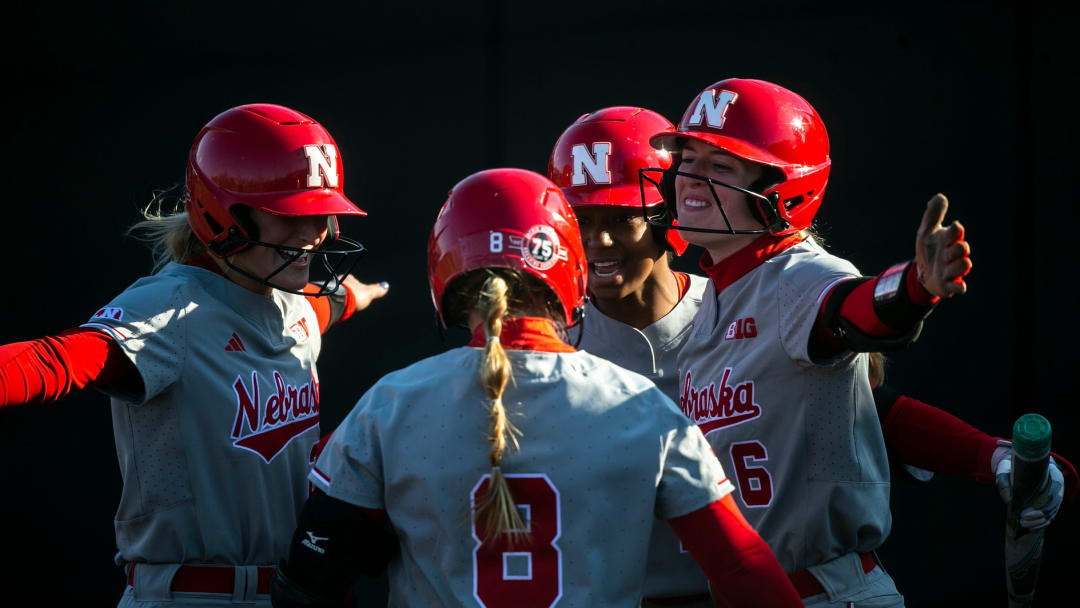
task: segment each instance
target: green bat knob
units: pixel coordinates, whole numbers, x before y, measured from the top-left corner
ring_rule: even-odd
[[[1050,452],[1052,431],[1049,421],[1041,415],[1030,413],[1019,417],[1014,424],[1012,440],[1014,453],[1019,457],[1028,461],[1038,461],[1046,457]]]

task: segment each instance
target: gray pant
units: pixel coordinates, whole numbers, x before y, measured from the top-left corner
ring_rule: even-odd
[[[271,608],[269,595],[256,593],[258,568],[254,566],[233,566],[235,583],[233,593],[196,593],[171,591],[173,578],[180,566],[179,564],[139,564],[135,566],[133,585],[128,585],[116,608],[189,608],[238,607]]]
[[[825,593],[803,598],[806,608],[903,608],[904,604],[903,596],[899,593],[892,579],[879,565],[868,573],[864,572],[857,553],[851,553],[809,569],[825,590]]]
[[[219,607],[240,608],[271,608],[270,595],[257,595],[249,601],[233,601],[231,597],[225,594],[171,593],[171,599],[155,600],[136,600],[133,586],[128,586],[116,608],[215,608]]]

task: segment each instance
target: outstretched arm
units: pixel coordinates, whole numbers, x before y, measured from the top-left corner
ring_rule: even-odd
[[[929,201],[916,236],[915,259],[889,268],[877,276],[852,279],[837,284],[823,297],[816,326],[810,338],[809,351],[814,359],[826,359],[848,350],[858,352],[890,351],[904,348],[918,337],[923,321],[940,298],[948,298],[966,291],[965,277],[971,270],[970,247],[964,239],[964,229],[957,221],[945,228],[941,224],[948,206],[947,199],[939,193]]]
[[[342,288],[338,293],[320,297],[310,295],[306,297],[315,311],[319,321],[320,333],[325,333],[329,327],[339,322],[346,320],[356,312],[366,309],[374,300],[382,297],[388,293],[389,285],[386,281],[375,284],[364,284],[351,275],[347,275],[342,282]],[[317,293],[320,287],[309,283],[304,292]]]
[[[141,396],[144,390],[141,377],[134,365],[124,354],[120,346],[107,334],[96,329],[79,327],[67,330],[57,335],[0,346],[0,407],[25,403],[33,404],[54,402],[76,390],[91,387],[131,396]]]
[[[966,284],[963,279],[970,271],[972,264],[969,257],[971,248],[964,239],[964,228],[957,220],[944,228],[941,223],[944,219],[948,206],[947,198],[939,193],[929,201],[916,237],[916,261],[919,281],[929,293],[940,298],[949,298],[966,292]]]
[[[800,597],[768,546],[741,515],[732,497],[729,495],[689,514],[668,520],[676,534],[707,575],[718,606],[743,606],[776,607],[803,606]]]
[[[887,449],[904,463],[931,471],[970,477],[982,483],[996,483],[1003,500],[1008,503],[1011,498],[1011,487],[1008,475],[1010,442],[990,436],[958,418],[940,409],[903,395],[885,385],[873,389]],[[1062,506],[1068,507],[1080,491],[1080,478],[1072,464],[1059,454],[1052,453],[1051,482],[1022,515],[1022,521],[1026,527],[1034,529],[1048,525]]]

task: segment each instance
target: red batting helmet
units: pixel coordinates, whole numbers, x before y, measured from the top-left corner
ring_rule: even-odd
[[[367,215],[343,194],[343,169],[334,140],[324,127],[306,115],[282,106],[270,104],[250,104],[229,109],[212,119],[196,136],[189,155],[186,180],[189,222],[197,238],[215,255],[221,258],[245,248],[254,237],[235,212],[238,205],[284,216],[322,215]]]
[[[585,299],[586,277],[585,255],[575,217],[561,190],[545,177],[528,170],[506,168],[481,171],[466,178],[454,186],[439,213],[429,238],[428,249],[428,274],[433,302],[441,320],[445,326],[442,300],[445,289],[453,280],[469,271],[487,267],[505,267],[526,271],[542,281],[559,297],[568,327],[580,320]]]
[[[649,143],[651,136],[674,131],[674,126],[658,113],[640,107],[614,106],[583,115],[565,130],[556,143],[549,160],[548,177],[561,188],[568,201],[575,207],[600,205],[630,207],[654,207],[665,202],[656,184],[638,180],[638,170],[650,167],[665,169],[671,166],[671,154],[666,150],[653,148]],[[681,255],[688,245],[676,231],[662,230],[656,235],[658,240],[667,242],[676,253]],[[655,209],[646,209],[647,215],[656,215]]]
[[[307,254],[319,257],[329,274],[315,295],[324,295],[336,290],[364,249],[361,245],[338,234],[336,215],[367,215],[343,195],[343,169],[335,142],[325,128],[306,115],[282,106],[270,104],[251,104],[232,108],[216,116],[196,136],[189,154],[186,177],[186,193],[188,221],[195,236],[215,255],[237,272],[270,287],[290,291],[272,282],[272,278],[290,264]],[[331,250],[325,244],[314,252],[259,241],[249,217],[238,213],[239,208],[255,209],[279,216],[327,215],[329,231],[328,240],[345,246]],[[257,276],[234,264],[228,257],[253,245],[277,249],[284,259],[283,264],[267,276]]]
[[[805,99],[789,90],[766,81],[734,78],[720,81],[703,90],[689,106],[675,131],[652,136],[651,142],[654,147],[677,151],[682,140],[693,139],[715,146],[739,158],[771,168],[776,179],[765,185],[763,191],[752,197],[757,211],[768,228],[760,231],[781,235],[789,234],[809,227],[821,203],[830,170],[829,143],[825,125],[816,111]]]

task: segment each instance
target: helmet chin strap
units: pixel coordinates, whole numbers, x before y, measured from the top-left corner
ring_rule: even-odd
[[[659,168],[641,168],[639,172],[639,187],[641,192],[643,215],[650,225],[687,232],[739,235],[757,235],[776,232],[787,228],[787,222],[774,211],[780,196],[774,191],[767,196],[749,189],[737,186],[696,174],[679,171],[666,170]],[[663,215],[649,214],[645,206],[644,185],[646,181],[654,185],[664,193],[662,182],[676,176],[681,176],[705,182],[709,187],[713,200],[727,227],[726,229],[689,227],[681,224],[676,226],[673,222],[677,215],[672,201],[665,200],[666,211]],[[758,230],[734,229],[713,186],[718,186],[745,194],[749,201],[756,201],[758,207],[764,210],[768,223]],[[648,174],[659,173],[662,177],[656,180]]]
[[[323,296],[336,292],[366,249],[359,243],[339,235],[336,241],[346,245],[347,249],[335,250],[320,249],[306,250],[246,239],[244,247],[259,246],[272,249],[282,254],[286,261],[266,276],[259,276],[253,272],[234,263],[231,258],[236,256],[224,256],[220,259],[231,270],[261,285],[288,293],[311,296]],[[270,280],[305,254],[320,259],[329,275],[322,283],[318,292],[305,292],[302,288],[294,290],[286,288]],[[341,256],[335,265],[331,265],[329,256]]]

